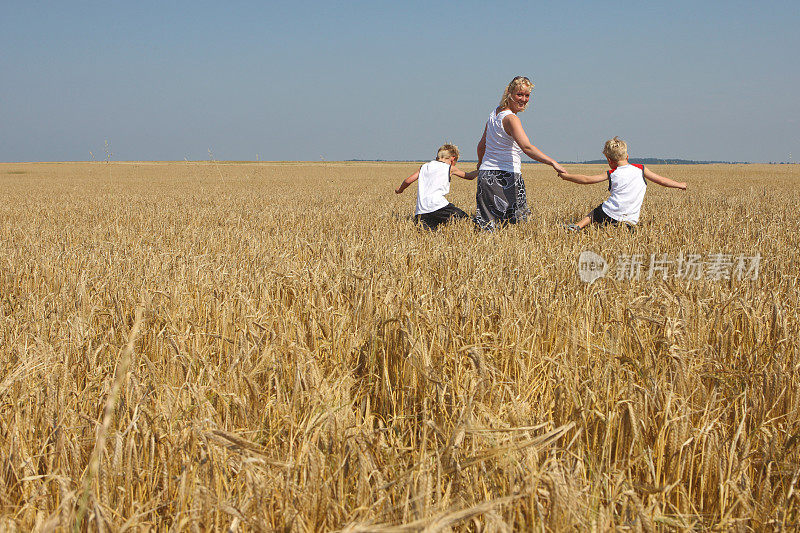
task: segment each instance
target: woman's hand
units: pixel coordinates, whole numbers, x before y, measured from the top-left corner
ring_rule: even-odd
[[[552,166],[556,171],[559,175],[563,173],[566,173],[566,169],[560,165],[557,161],[552,161]]]

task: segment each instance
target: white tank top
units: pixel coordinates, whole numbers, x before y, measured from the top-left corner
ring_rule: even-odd
[[[441,161],[435,160],[425,164],[420,168],[418,180],[417,204],[415,215],[424,214],[433,212],[449,204],[449,202],[444,196],[449,193],[450,183],[450,165]]]
[[[498,113],[496,108],[490,114],[486,126],[486,147],[480,170],[498,170],[521,173],[521,157],[522,151],[512,137],[504,130],[502,122],[505,117],[513,113],[509,110],[504,110]]]
[[[614,220],[636,224],[639,219],[640,211],[647,185],[643,173],[644,165],[632,164],[627,164],[608,171],[610,196],[602,205],[603,211]]]

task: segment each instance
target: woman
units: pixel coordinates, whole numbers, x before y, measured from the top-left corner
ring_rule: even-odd
[[[526,220],[529,213],[526,197],[525,186],[521,173],[521,154],[524,153],[534,160],[550,165],[558,172],[565,172],[564,168],[551,158],[532,145],[517,115],[527,108],[533,85],[527,77],[517,76],[510,83],[505,90],[499,106],[490,113],[481,139],[477,146],[479,167],[476,198],[477,205],[476,222],[481,229],[492,229],[499,223],[514,223]]]

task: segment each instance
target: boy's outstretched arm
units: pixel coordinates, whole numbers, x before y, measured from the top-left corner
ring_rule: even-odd
[[[395,190],[396,194],[402,193],[408,186],[412,184],[418,179],[419,175],[419,169],[417,171],[405,179]]]
[[[450,174],[456,176],[460,178],[469,180],[477,178],[478,171],[476,170],[469,172],[470,173],[465,172],[454,165],[450,168]]]
[[[643,172],[645,178],[658,184],[666,187],[677,188],[682,190],[686,190],[687,186],[686,182],[677,182],[668,178],[659,175],[655,173],[646,167],[645,166]]]
[[[560,178],[564,180],[569,181],[580,184],[592,184],[599,183],[608,179],[608,176],[605,174],[590,176],[586,175],[575,174],[571,174],[566,172],[559,172],[558,174]]]

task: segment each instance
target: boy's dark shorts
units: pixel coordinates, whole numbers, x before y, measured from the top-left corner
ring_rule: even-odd
[[[437,229],[439,225],[446,223],[452,219],[469,218],[468,214],[451,203],[433,212],[417,215],[414,216],[415,221],[427,229],[433,230]]]
[[[612,226],[622,225],[626,227],[631,230],[633,230],[635,226],[629,223],[623,221],[619,221],[608,216],[602,208],[602,204],[594,209],[590,214],[590,218],[592,219],[592,222],[601,225],[614,225]]]

